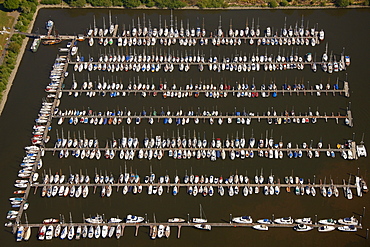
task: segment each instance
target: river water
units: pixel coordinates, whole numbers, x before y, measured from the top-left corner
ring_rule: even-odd
[[[245,138],[265,136],[266,130],[275,140],[300,144],[304,142],[316,144],[320,140],[332,146],[354,137],[358,143],[365,132],[365,144],[368,139],[367,127],[370,120],[368,93],[370,89],[368,63],[370,33],[368,29],[370,11],[365,9],[331,9],[327,10],[243,10],[207,11],[181,10],[173,11],[179,27],[181,19],[186,27],[188,20],[191,28],[204,23],[206,30],[216,30],[222,15],[222,28],[228,31],[231,18],[233,28],[244,29],[247,18],[250,26],[253,20],[264,30],[267,26],[282,29],[286,17],[288,26],[300,23],[303,15],[305,22],[325,30],[325,41],[316,47],[298,47],[298,54],[302,56],[310,51],[320,58],[325,49],[325,43],[337,58],[345,46],[345,53],[351,56],[351,66],[344,72],[329,74],[319,71],[315,74],[307,67],[302,71],[292,70],[288,71],[240,73],[236,72],[209,72],[207,68],[201,73],[194,67],[187,73],[178,71],[151,73],[121,72],[112,74],[92,72],[88,75],[93,82],[99,79],[122,81],[126,85],[133,80],[175,83],[179,86],[200,81],[217,84],[221,82],[233,84],[245,81],[251,85],[253,80],[257,87],[274,81],[280,86],[285,82],[292,84],[301,82],[312,85],[319,83],[333,83],[339,78],[340,86],[347,76],[352,97],[334,96],[298,96],[280,95],[276,98],[238,98],[230,96],[224,99],[209,99],[202,95],[198,98],[169,99],[135,96],[112,98],[107,96],[94,98],[63,96],[60,108],[90,109],[100,111],[128,108],[133,112],[167,109],[169,106],[171,111],[204,109],[232,113],[235,109],[262,113],[273,107],[278,113],[293,109],[304,114],[309,109],[344,114],[349,104],[354,114],[354,128],[349,128],[341,122],[319,120],[317,124],[301,124],[269,125],[263,120],[259,123],[253,120],[251,125],[225,124],[221,125],[204,123],[181,126],[143,123],[139,125],[124,126],[126,137],[129,132],[142,140],[145,132],[170,137],[180,135],[203,137],[205,132],[209,141],[213,136],[222,138],[240,136],[244,131]],[[121,192],[114,192],[110,198],[100,198],[99,194],[90,194],[87,199],[52,198],[48,199],[40,198],[39,191],[29,197],[30,207],[27,211],[29,223],[41,222],[44,218],[64,216],[67,222],[71,211],[73,221],[82,222],[82,215],[105,214],[106,218],[118,215],[123,219],[126,214],[147,215],[152,222],[154,213],[157,222],[164,222],[171,217],[199,217],[199,204],[201,204],[209,222],[228,222],[230,215],[251,215],[253,219],[290,216],[297,218],[305,217],[338,218],[361,214],[364,208],[370,206],[368,194],[361,198],[356,196],[351,201],[344,198],[342,189],[338,198],[324,198],[320,196],[298,196],[282,191],[279,196],[250,195],[246,198],[241,195],[233,196],[193,197],[186,194],[184,189],[175,197],[165,193],[160,197],[143,194],[122,196]],[[320,158],[314,159],[309,158],[273,160],[263,158],[210,161],[206,159],[176,160],[165,157],[160,161],[135,160],[124,162],[116,158],[112,160],[60,159],[47,152],[42,170],[54,172],[95,174],[95,170],[103,174],[114,174],[116,178],[122,168],[136,172],[143,178],[152,168],[156,175],[184,176],[186,171],[199,175],[228,176],[232,174],[248,174],[250,178],[263,169],[266,178],[272,170],[276,181],[292,174],[319,182],[319,179],[341,183],[358,170],[367,180],[368,158],[345,162],[338,154],[333,160],[322,153]],[[25,52],[0,121],[0,127],[3,131],[0,152],[4,171],[0,206],[2,213],[9,210],[7,199],[12,196],[13,184],[23,153],[23,147],[29,145],[33,123],[45,95],[44,88],[49,82],[48,75],[59,48],[66,46],[65,42],[57,46],[40,46],[38,53]],[[299,234],[291,229],[271,229],[266,233],[247,228],[215,228],[208,232],[183,227],[180,240],[176,238],[177,230],[173,227],[170,239],[149,240],[147,228],[140,228],[138,237],[134,237],[134,228],[127,228],[121,240],[111,239],[62,241],[57,238],[50,243],[41,243],[36,240],[36,228],[28,245],[81,246],[99,246],[106,244],[113,246],[221,246],[225,245],[244,246],[293,246],[369,246],[365,230],[355,233],[320,233],[314,231]],[[108,10],[97,9],[47,10],[39,11],[33,31],[45,32],[44,26],[46,21],[51,18],[60,34],[83,34],[92,23],[95,16],[97,26],[108,25]],[[279,47],[258,47],[245,44],[231,47],[197,46],[184,48],[177,45],[165,48],[161,45],[144,49],[148,54],[171,51],[190,54],[212,54],[220,57],[238,54],[278,54]],[[113,9],[112,21],[128,28],[145,14],[147,22],[150,18],[152,27],[158,27],[160,14],[163,25],[170,25],[170,12],[162,10],[121,10]],[[101,146],[114,134],[116,138],[121,138],[122,126],[58,125],[53,121],[52,142],[56,139],[55,129],[64,130],[64,135],[86,131],[87,138],[92,138],[95,130]],[[112,52],[107,48],[96,45],[91,48],[84,42],[79,44],[81,54],[87,57]],[[1,233],[1,240],[8,246],[16,245],[14,238],[5,227]],[[75,73],[79,85],[88,78],[87,72]],[[143,48],[133,48],[119,51],[126,53],[143,53]],[[280,54],[291,54],[293,47],[281,46]],[[365,216],[363,223],[364,229],[369,228],[369,217]],[[66,88],[70,87],[72,80],[71,74],[66,80]],[[112,51],[118,47],[112,45]]]

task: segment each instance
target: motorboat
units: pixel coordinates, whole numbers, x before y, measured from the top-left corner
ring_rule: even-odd
[[[300,231],[300,232],[312,230],[313,228],[314,227],[307,225],[303,224],[299,224],[295,226],[292,228],[296,231]]]
[[[144,221],[144,218],[139,216],[131,215],[130,214],[126,216],[126,223],[139,223]]]
[[[275,219],[274,222],[278,224],[293,224],[293,219],[289,216],[290,217],[286,217]]]
[[[267,231],[268,230],[268,226],[266,225],[260,224],[262,225],[257,224],[259,225],[253,225],[252,228],[258,230]]]
[[[209,230],[211,230],[211,225],[203,224],[195,224],[194,227],[198,229]]]
[[[43,224],[49,224],[58,223],[59,221],[59,219],[51,218],[47,219],[45,219],[43,220]]]
[[[98,215],[97,216],[89,217],[91,218],[86,218],[85,220],[87,223],[98,224],[103,222],[103,220],[102,216]]]
[[[344,226],[339,226],[338,229],[340,231],[352,232],[356,232],[357,230],[357,228],[353,225],[346,225]]]
[[[179,218],[172,218],[168,219],[168,222],[171,223],[180,223],[185,222],[185,219]]]
[[[295,219],[295,222],[299,224],[312,224],[312,222],[311,218],[302,218],[300,219]]]
[[[250,217],[252,216],[241,216],[239,217],[235,217],[231,220],[236,223],[240,223],[249,224],[253,222],[252,218]]]
[[[328,225],[324,225],[319,227],[318,226],[318,231],[321,232],[329,232],[334,230],[337,228],[334,226]]]
[[[272,224],[272,221],[269,219],[259,219],[261,220],[257,220],[258,223],[263,224]]]
[[[328,225],[334,225],[338,222],[336,220],[329,218],[331,219],[323,219],[318,221],[319,224]]]
[[[353,216],[352,217],[348,217],[341,219],[338,220],[339,225],[340,224],[347,225],[356,225],[358,224],[358,220]]]

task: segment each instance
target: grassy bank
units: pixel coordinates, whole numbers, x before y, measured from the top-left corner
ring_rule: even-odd
[[[21,60],[19,58],[19,54],[24,46],[25,35],[13,34],[10,38],[10,42],[9,42],[3,55],[3,59],[2,63],[0,67],[0,100],[2,100],[4,91],[10,86],[8,84],[11,80],[12,82],[11,75],[15,75],[17,63]],[[1,11],[1,21],[4,21],[10,28],[13,24],[15,20],[11,18],[12,15],[10,11],[19,11],[17,22],[14,26],[15,29],[22,31],[27,31],[30,23],[34,18],[34,14],[36,11],[38,0],[30,1],[23,0],[20,4],[16,9],[9,9],[9,12]],[[0,44],[5,44],[7,40],[6,36],[2,37],[5,42]],[[5,1],[2,7],[8,6]]]
[[[150,8],[154,7],[159,8],[164,8],[175,9],[187,7],[210,8],[246,7],[269,7],[273,8],[280,7],[304,7],[321,6],[323,7],[328,6],[345,7],[353,5],[360,6],[369,6],[369,0],[64,0],[63,2],[71,7],[84,7],[88,6],[105,7],[119,6],[129,8],[147,7]],[[58,5],[62,2],[59,0],[41,0],[40,4],[53,5]]]
[[[6,12],[0,10],[0,31],[4,31],[3,27],[4,29],[5,27],[5,31],[9,31],[8,27],[10,28],[12,25],[14,21],[14,17],[10,15]],[[7,40],[8,40],[10,35],[9,34],[4,32],[4,33],[0,35],[0,53],[1,55],[3,51]]]

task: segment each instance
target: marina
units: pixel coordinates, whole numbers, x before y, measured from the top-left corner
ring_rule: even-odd
[[[151,29],[149,18],[132,18],[132,25],[120,25],[109,16],[108,28],[96,27],[94,14],[94,25],[83,34],[67,35],[53,35],[56,21],[49,19],[46,25],[47,35],[41,36],[33,42],[31,51],[37,51],[41,42],[64,42],[53,51],[58,51],[47,80],[47,87],[43,81],[42,101],[30,134],[29,129],[22,159],[16,161],[20,166],[9,201],[12,210],[8,211],[6,226],[11,227],[16,241],[96,238],[121,238],[127,228],[126,238],[148,236],[152,239],[169,238],[174,228],[179,239],[183,228],[192,228],[210,231],[216,228],[248,235],[242,228],[267,231],[271,228],[289,228],[299,232],[314,230],[318,232],[362,232],[365,207],[362,214],[357,214],[352,205],[366,205],[367,198],[366,169],[367,154],[363,133],[361,142],[356,140],[354,131],[359,132],[364,125],[362,119],[357,127],[358,109],[362,107],[357,103],[358,81],[351,76],[351,90],[346,76],[352,69],[349,55],[328,53],[328,45],[318,61],[315,51],[329,36],[317,24],[305,27],[303,19],[300,27],[289,24],[277,29],[269,26],[261,30],[256,17],[245,29],[233,29],[230,19],[230,30],[222,29],[221,16],[218,28],[213,31],[207,30],[199,22],[192,29],[188,20],[187,28],[177,26],[177,17],[171,13],[169,29],[165,21],[163,29],[159,14],[159,27]],[[300,215],[307,210],[306,200],[312,200],[312,210],[321,216],[328,215],[329,219],[284,217],[275,219],[274,214],[254,221],[250,215],[262,215],[257,209],[267,204],[281,215]],[[181,49],[177,46],[201,46],[206,44],[217,46],[241,46],[238,51],[231,50],[219,51],[215,54]],[[241,47],[245,44],[260,46],[290,46],[291,53],[277,51],[259,55],[258,49],[251,55]],[[191,205],[200,201],[206,206],[208,215],[218,215],[209,222],[200,204],[200,216],[192,219],[193,212],[183,205]],[[245,74],[250,71],[273,71],[276,76],[250,78]],[[282,79],[280,73],[312,73],[313,77],[301,76]],[[125,212],[139,214],[110,218],[95,213],[103,211],[108,215]],[[72,215],[79,215],[81,211],[91,216],[76,222],[72,221]],[[242,216],[220,219],[220,210]],[[172,46],[169,50],[138,48],[144,46]],[[140,72],[157,72],[158,76],[136,76]],[[341,206],[334,214],[326,201]],[[168,215],[178,215],[183,218],[168,218],[162,213],[164,204]],[[35,200],[40,200],[37,207],[45,207],[45,213],[32,207]],[[65,209],[71,210],[69,223],[64,217]],[[281,125],[270,131],[265,130],[266,125]],[[220,74],[214,77],[214,72],[225,73],[239,71],[233,75]],[[351,212],[354,216],[345,218],[337,215]],[[41,224],[39,219],[59,214],[60,218],[46,218]],[[356,175],[348,168],[351,164],[358,169]],[[180,81],[183,71],[190,77]],[[206,98],[214,98],[214,103],[205,103]],[[215,233],[199,233],[206,238]],[[147,212],[154,215],[149,223]],[[185,229],[185,236],[195,234]],[[257,166],[256,173],[240,172],[246,170],[254,171]],[[274,174],[288,174],[292,170],[290,175],[280,177]],[[265,216],[272,213],[269,209],[263,212]],[[207,75],[203,78],[197,77],[201,72]],[[300,46],[301,56],[294,46]],[[306,67],[312,70],[296,72]],[[332,72],[338,72],[339,76],[334,78]],[[302,207],[290,212],[298,204]],[[113,76],[103,75],[108,70]],[[331,43],[334,51],[339,47]],[[210,205],[220,204],[219,209]],[[327,170],[320,164],[328,164]],[[178,169],[186,172],[178,175]],[[188,124],[189,128],[178,128]],[[192,66],[199,70],[190,71]],[[317,159],[324,156],[331,159]],[[360,167],[364,174],[359,174]]]

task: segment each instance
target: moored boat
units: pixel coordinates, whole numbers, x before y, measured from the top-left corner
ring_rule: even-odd
[[[249,224],[253,222],[252,218],[250,217],[252,216],[241,216],[239,217],[235,217],[231,220],[236,223],[240,223]]]
[[[356,225],[358,224],[358,220],[353,216],[349,217],[348,217],[341,219],[339,219],[338,222],[339,224],[348,225]]]
[[[130,214],[126,216],[126,223],[139,223],[144,221],[144,218],[139,216],[131,215]]]
[[[334,225],[338,222],[336,220],[332,219],[323,219],[318,221],[319,224],[328,225]]]
[[[18,242],[22,241],[23,237],[24,229],[25,228],[21,225],[22,226],[18,227],[16,235],[16,241]]]
[[[286,217],[275,219],[274,222],[278,224],[293,224],[293,219],[289,216],[290,217]]]
[[[353,225],[346,225],[338,227],[339,232],[340,231],[353,232],[357,231],[357,228]]]
[[[334,230],[337,228],[334,226],[328,225],[324,225],[319,227],[318,226],[318,231],[321,232],[329,232]]]
[[[195,224],[194,227],[198,229],[209,230],[211,230],[211,225],[203,224]]]
[[[292,228],[296,231],[300,231],[300,232],[304,231],[308,231],[313,229],[313,227],[308,225],[303,224],[299,224],[295,226]]]
[[[252,227],[253,229],[267,231],[268,230],[268,226],[266,225],[260,224],[262,225],[253,225]]]
[[[172,218],[168,219],[168,222],[171,223],[180,223],[185,222],[185,219],[179,218]]]

